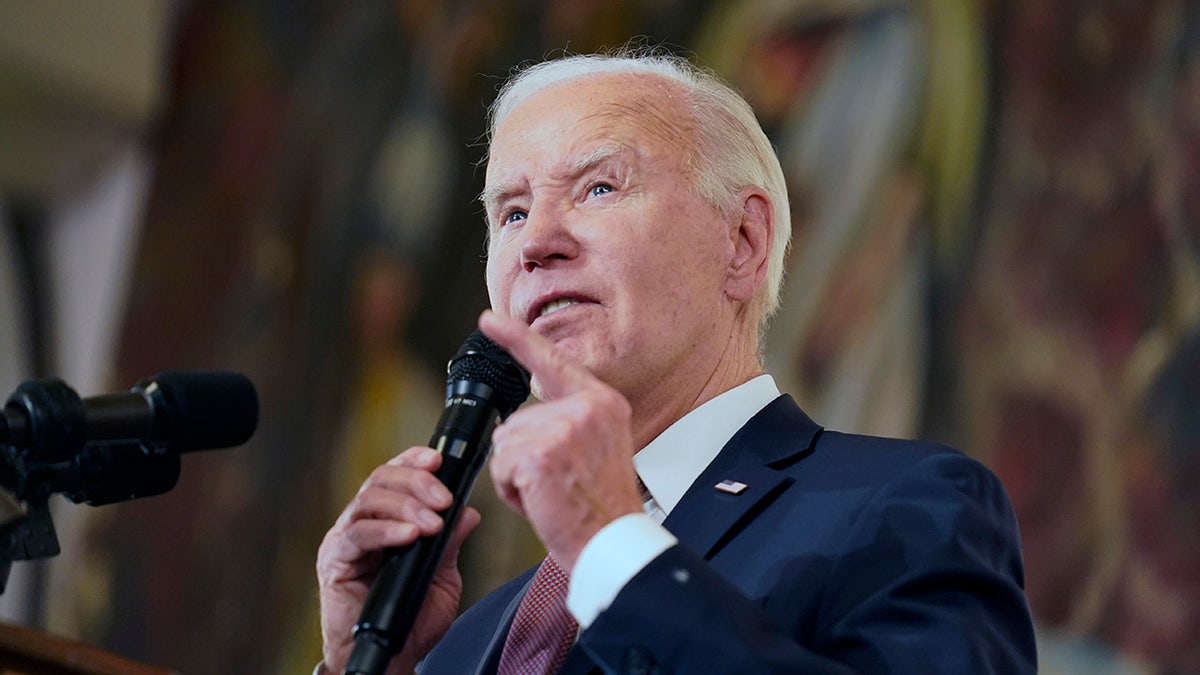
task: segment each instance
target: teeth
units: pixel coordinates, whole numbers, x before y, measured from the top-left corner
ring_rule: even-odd
[[[542,307],[539,316],[542,317],[546,316],[561,309],[579,303],[576,300],[563,298],[548,303]]]

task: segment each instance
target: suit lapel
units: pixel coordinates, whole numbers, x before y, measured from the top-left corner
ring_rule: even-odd
[[[811,452],[813,443],[821,428],[805,415],[789,395],[781,395],[750,420],[732,438],[688,490],[663,524],[679,539],[705,557],[710,557],[745,525],[757,510],[771,502],[791,484],[792,479],[778,469],[798,461]],[[716,485],[725,479],[745,484],[746,488],[737,494],[717,490]]]
[[[537,568],[535,567],[523,574],[525,578],[523,585],[519,583],[519,589],[510,599],[504,609],[486,647],[485,647],[476,669],[473,675],[494,675],[497,671],[501,654],[512,623],[518,608],[525,594],[532,582],[532,577]]]
[[[762,502],[771,500],[792,480],[764,467],[743,466],[718,478],[702,476],[698,479],[699,490],[689,491],[672,512],[664,524],[679,540],[706,558],[711,557],[728,536],[740,529],[736,526]],[[745,491],[735,495],[718,491],[714,485],[725,478],[747,484]]]

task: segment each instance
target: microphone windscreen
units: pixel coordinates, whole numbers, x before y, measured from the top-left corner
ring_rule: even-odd
[[[239,373],[220,371],[164,371],[134,387],[148,395],[153,404],[155,419],[154,437],[170,441],[172,448],[181,451],[226,448],[244,444],[256,429],[259,411],[257,392],[249,379]]]

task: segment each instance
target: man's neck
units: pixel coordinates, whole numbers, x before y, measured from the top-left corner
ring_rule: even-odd
[[[660,383],[635,400],[629,399],[632,410],[631,424],[635,451],[642,448],[675,422],[713,398],[764,373],[758,354],[757,343],[751,342],[742,346],[730,344],[721,357],[709,362],[717,364],[706,373],[698,368],[678,368],[675,377]]]

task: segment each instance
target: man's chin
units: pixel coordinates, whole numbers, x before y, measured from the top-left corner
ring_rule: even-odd
[[[594,349],[591,342],[587,337],[576,332],[570,333],[558,332],[543,335],[554,345],[556,351],[574,363],[589,366]]]
[[[580,335],[573,335],[552,340],[556,351],[568,361],[574,364],[583,366],[591,373],[604,380],[603,374],[609,371],[613,365],[598,357],[606,351],[600,346]],[[536,396],[538,391],[536,377],[533,384],[533,391]]]

